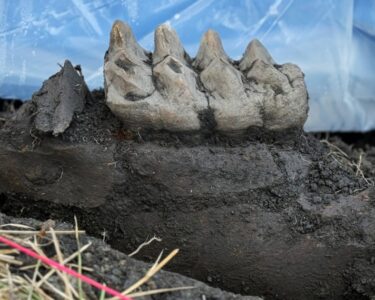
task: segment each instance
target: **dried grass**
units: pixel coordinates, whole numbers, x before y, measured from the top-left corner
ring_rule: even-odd
[[[84,291],[81,280],[74,278],[67,274],[56,269],[43,264],[38,260],[35,264],[25,266],[23,261],[19,258],[19,251],[8,247],[0,247],[0,300],[43,300],[62,299],[73,300],[77,299],[82,300],[88,298]],[[41,255],[45,255],[42,247],[53,244],[58,262],[75,269],[80,274],[85,270],[93,270],[92,268],[83,265],[82,254],[91,246],[91,242],[82,246],[79,237],[85,232],[78,229],[78,224],[75,218],[75,230],[53,230],[53,225],[46,222],[48,229],[42,226],[42,230],[38,231],[31,227],[20,224],[5,224],[0,226],[0,228],[12,227],[12,230],[0,229],[0,235],[31,249]],[[194,288],[191,286],[164,288],[142,291],[140,289],[144,284],[158,272],[178,253],[178,248],[169,254],[168,256],[161,260],[162,252],[156,262],[141,279],[120,294],[133,298]],[[74,253],[65,258],[61,248],[59,238],[62,235],[74,235],[75,237],[78,250]],[[107,298],[105,292],[101,291],[97,299],[103,300],[108,299],[118,299],[117,297]],[[140,249],[158,238],[155,237],[149,241],[142,244],[133,254],[137,253]],[[29,277],[30,269],[34,269],[32,278]],[[49,242],[45,243],[47,237],[49,238]],[[54,284],[59,279],[59,285]]]
[[[320,142],[328,146],[329,150],[330,150],[327,156],[331,156],[338,164],[345,168],[347,168],[353,171],[357,177],[362,179],[366,184],[368,186],[373,186],[374,184],[373,180],[369,178],[365,177],[364,173],[362,169],[363,158],[365,154],[364,153],[363,151],[360,151],[358,156],[358,160],[356,161],[354,160],[346,153],[341,149],[337,146],[333,144],[326,139],[322,140]]]

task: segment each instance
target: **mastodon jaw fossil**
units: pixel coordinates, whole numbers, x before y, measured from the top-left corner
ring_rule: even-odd
[[[184,49],[175,31],[168,25],[160,25],[155,32],[155,53],[147,53],[137,42],[129,26],[120,21],[116,21],[112,28],[109,47],[105,59],[104,68],[106,99],[107,104],[129,129],[142,129],[165,130],[177,132],[201,130],[205,123],[201,118],[209,111],[214,118],[215,130],[223,132],[240,132],[253,127],[277,131],[302,127],[307,118],[308,106],[307,94],[302,71],[295,65],[291,64],[277,65],[263,45],[257,39],[250,42],[242,59],[237,62],[230,59],[224,51],[219,35],[210,29],[203,37],[196,59],[191,59]]]

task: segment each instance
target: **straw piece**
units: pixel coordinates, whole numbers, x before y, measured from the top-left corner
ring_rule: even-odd
[[[69,274],[84,281],[92,286],[97,288],[101,290],[105,290],[109,294],[118,298],[122,300],[131,300],[131,298],[121,294],[117,291],[106,286],[82,274],[80,274],[71,269],[66,267],[51,259],[45,256],[40,255],[37,253],[14,242],[0,235],[0,242],[3,243],[24,253],[27,255],[42,261],[45,264],[51,267],[58,269],[58,270]]]

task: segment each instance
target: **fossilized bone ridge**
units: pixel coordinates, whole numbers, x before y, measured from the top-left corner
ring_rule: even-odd
[[[241,60],[233,61],[226,54],[219,36],[216,32],[209,30],[203,36],[197,55],[193,60],[185,51],[175,30],[165,24],[159,26],[155,32],[155,48],[153,53],[146,52],[137,42],[129,26],[121,21],[116,21],[111,29],[109,49],[106,54],[104,66],[106,101],[113,113],[119,117],[128,128],[136,130],[141,129],[164,130],[175,132],[186,132],[202,130],[205,125],[201,117],[208,112],[214,117],[215,130],[221,132],[240,132],[253,128],[261,128],[273,131],[292,129],[301,129],[307,118],[308,106],[308,98],[303,74],[297,65],[291,64],[277,65],[264,46],[256,39],[250,42]]]

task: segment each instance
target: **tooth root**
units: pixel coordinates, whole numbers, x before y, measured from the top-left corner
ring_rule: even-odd
[[[153,64],[159,63],[161,61],[168,55],[172,56],[185,63],[186,62],[185,57],[186,53],[175,30],[171,26],[167,24],[162,24],[156,29],[155,34],[155,50],[153,54]]]
[[[225,52],[223,48],[221,40],[218,33],[212,30],[208,30],[204,35],[202,39],[198,53],[192,65],[197,68],[202,70],[206,68],[215,58],[221,59],[225,61],[229,61],[228,57]]]
[[[254,39],[248,45],[244,55],[240,62],[239,66],[241,71],[245,71],[249,69],[251,67],[255,60],[260,60],[266,63],[271,65],[275,64],[274,60],[273,59],[267,50],[261,43],[258,39]]]
[[[113,25],[110,36],[109,55],[121,49],[123,49],[127,52],[129,56],[133,58],[137,58],[143,61],[149,60],[148,59],[146,52],[137,42],[130,27],[127,23],[123,23],[122,21],[116,20]]]

